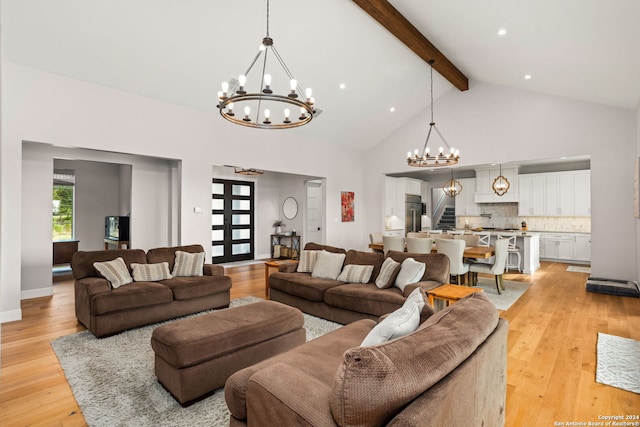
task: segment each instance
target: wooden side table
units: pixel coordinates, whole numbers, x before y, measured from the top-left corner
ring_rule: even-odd
[[[429,302],[433,308],[436,297],[438,299],[445,300],[447,306],[475,292],[482,292],[485,290],[481,288],[475,288],[450,284],[446,284],[428,291]]]
[[[104,249],[107,250],[109,249],[109,245],[112,244],[112,245],[116,245],[117,249],[125,249],[129,247],[129,241],[121,241],[109,239],[104,238]]]
[[[298,261],[290,260],[271,260],[265,262],[265,291],[267,298],[269,295],[269,282],[270,268],[278,268],[284,264],[298,264]]]

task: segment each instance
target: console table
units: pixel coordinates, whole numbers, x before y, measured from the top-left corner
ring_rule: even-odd
[[[129,241],[118,240],[106,239],[105,237],[104,242],[104,249],[107,250],[109,249],[109,245],[115,245],[117,249],[125,249],[129,248]]]
[[[65,241],[57,241],[53,242],[53,265],[63,264],[67,264],[71,262],[71,259],[74,253],[78,251],[78,240],[67,240]]]
[[[284,258],[299,259],[300,249],[300,235],[293,235],[275,234],[271,234],[271,258]],[[289,248],[290,254],[287,256],[283,256],[281,251],[279,256],[275,257],[274,247],[278,245]],[[288,242],[291,245],[287,247],[282,243]]]

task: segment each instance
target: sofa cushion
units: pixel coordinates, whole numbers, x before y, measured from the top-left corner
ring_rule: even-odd
[[[424,275],[420,281],[430,281],[437,282],[441,284],[449,282],[450,260],[445,254],[440,253],[430,254],[421,254],[396,251],[388,251],[386,254],[387,257],[391,257],[394,261],[402,263],[406,258],[412,258],[415,260],[426,264]]]
[[[377,316],[381,316],[392,312],[401,307],[406,300],[401,291],[397,288],[379,289],[373,284],[343,284],[339,282],[341,286],[337,286],[326,290],[324,297],[325,303],[331,306],[361,313]]]
[[[381,289],[389,288],[394,284],[397,276],[400,271],[401,267],[401,263],[396,262],[391,258],[387,256],[383,263],[379,274],[375,281],[376,286]]]
[[[146,258],[148,263],[152,263],[169,262],[169,271],[173,271],[175,263],[175,255],[176,251],[179,251],[191,253],[205,252],[203,246],[196,244],[197,245],[192,245],[169,247],[154,248],[147,251]]]
[[[231,278],[227,276],[191,276],[189,277],[175,277],[159,282],[171,289],[174,300],[190,300],[226,291],[232,287]]]
[[[324,250],[328,252],[346,254],[347,251],[345,249],[327,245],[323,245],[311,242],[310,242],[305,245],[304,249],[307,250],[315,250],[317,251]]]
[[[133,271],[132,273],[134,281],[157,281],[171,278],[171,273],[168,266],[168,262],[161,262],[163,263],[149,264],[142,264],[132,263],[131,266]]]
[[[394,286],[398,287],[402,292],[406,286],[410,284],[416,283],[421,280],[424,274],[426,268],[426,264],[415,260],[412,258],[407,258],[402,262],[400,271],[399,272],[394,283]]]
[[[73,274],[76,280],[88,277],[101,277],[93,266],[93,262],[100,262],[113,260],[118,257],[122,257],[128,267],[133,263],[147,263],[145,251],[137,249],[116,249],[114,250],[88,251],[77,251],[72,257],[71,265]]]
[[[157,282],[134,282],[124,286],[120,287],[109,292],[105,292],[94,295],[91,299],[91,314],[96,315],[101,315],[113,312],[121,311],[160,304],[169,303],[173,301],[173,295],[171,289]]]
[[[316,301],[320,302],[324,301],[325,291],[333,287],[344,285],[344,283],[334,280],[314,278],[308,273],[297,273],[273,272],[269,277],[269,282],[270,288],[278,290],[282,292],[312,301]]]
[[[313,270],[311,274],[313,278],[336,280],[342,269],[345,257],[345,254],[336,253],[332,253],[325,251],[319,251],[316,260]]]
[[[346,283],[369,283],[371,277],[373,272],[374,267],[370,265],[360,265],[350,264],[344,266],[341,273],[337,278],[337,280]]]
[[[205,252],[191,253],[180,251],[176,251],[176,257],[174,267],[172,271],[172,277],[178,277],[203,276],[203,271]]]
[[[421,312],[425,304],[422,292],[417,287],[407,299],[401,308],[396,310],[375,326],[363,341],[360,346],[368,346],[380,344],[406,335],[416,330],[420,323]]]
[[[283,363],[304,371],[320,382],[331,388],[336,372],[336,367],[342,363],[344,352],[352,347],[357,346],[375,325],[375,321],[368,319],[363,319],[352,323],[306,343],[296,348],[253,365],[237,372],[227,379],[224,389],[225,399],[230,412],[236,419],[243,420],[247,418],[246,394],[249,381],[254,374],[266,367],[279,363]],[[255,423],[260,424],[258,419]]]
[[[111,285],[114,289],[133,282],[133,278],[131,276],[123,258],[119,257],[113,260],[102,262],[94,262],[93,265],[100,275],[110,282]]]
[[[300,257],[297,269],[298,272],[302,272],[311,273],[316,262],[317,256],[318,251],[314,250],[301,250]]]
[[[353,250],[349,250],[346,255],[344,265],[368,265],[373,266],[373,270],[369,282],[374,283],[379,274],[384,260],[384,255],[381,253],[369,252],[365,252]]]
[[[343,362],[337,371],[331,397],[331,411],[337,424],[341,426],[359,426],[382,425],[391,420],[403,407],[452,371],[472,354],[494,330],[498,323],[498,311],[483,293],[474,293],[428,318],[416,331],[404,337],[377,346],[353,348],[345,352]]]

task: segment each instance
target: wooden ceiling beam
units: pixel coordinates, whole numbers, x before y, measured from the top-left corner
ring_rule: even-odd
[[[386,0],[352,0],[354,2],[401,41],[427,63],[431,60],[434,60],[433,68],[437,71],[457,88],[461,91],[468,90],[468,78],[448,59],[395,8]]]

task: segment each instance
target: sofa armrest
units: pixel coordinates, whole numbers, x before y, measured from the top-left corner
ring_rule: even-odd
[[[95,277],[87,277],[75,281],[75,286],[76,294],[79,292],[87,297],[91,297],[99,293],[108,292],[112,289],[109,281],[103,278]]]
[[[223,276],[225,275],[225,271],[224,267],[220,265],[210,264],[204,264],[204,268],[203,271],[204,275],[209,276]]]
[[[438,287],[444,284],[434,281],[422,281],[412,284],[406,286],[403,292],[403,296],[406,298],[418,287],[422,288],[425,293]]]
[[[278,270],[279,272],[292,273],[297,271],[298,263],[294,263],[292,262],[290,263],[284,263],[279,266]]]
[[[293,366],[282,363],[276,363],[257,372],[249,379],[247,394],[247,418],[248,424],[272,425],[323,426],[337,426],[331,414],[330,401],[331,387]]]

